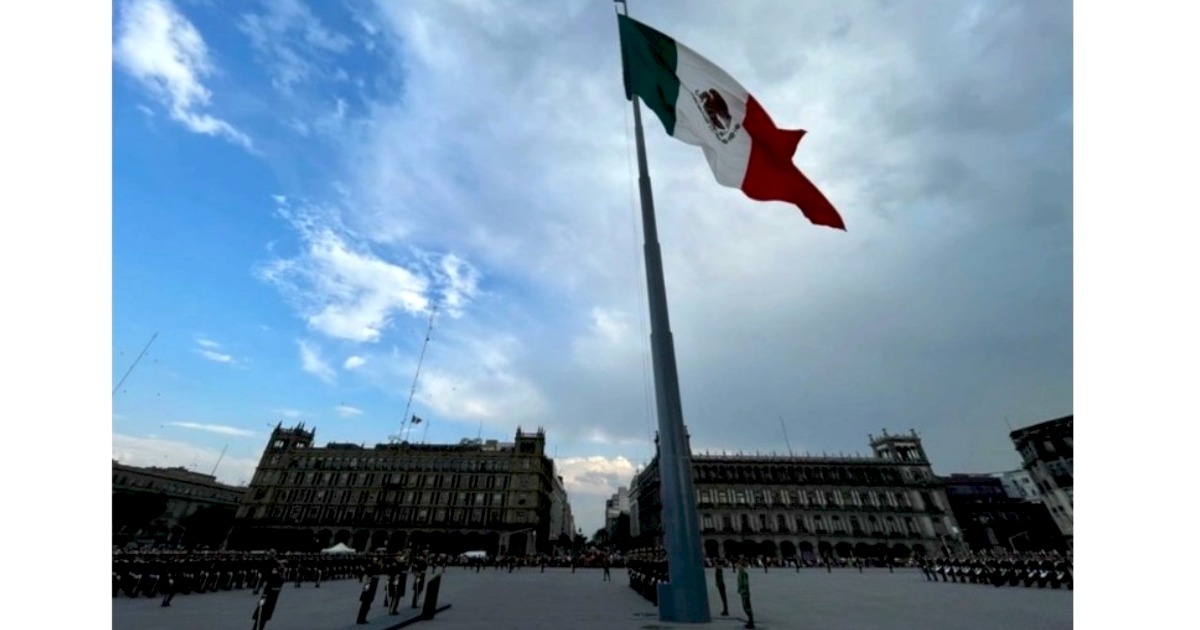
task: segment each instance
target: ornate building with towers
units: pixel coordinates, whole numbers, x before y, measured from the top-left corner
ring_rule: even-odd
[[[290,428],[275,426],[239,508],[228,546],[239,549],[316,550],[341,542],[360,550],[426,548],[438,554],[480,550],[495,554],[525,555],[550,550],[553,544],[552,520],[560,531],[571,515],[552,460],[545,455],[545,431],[525,432],[518,428],[513,443],[464,439],[458,444],[387,443],[368,448],[358,444],[338,443],[314,446],[315,430],[300,425]]]
[[[962,537],[950,509],[941,480],[934,474],[917,433],[895,435],[885,432],[868,438],[874,456],[806,456],[693,454],[692,463],[705,556],[711,557],[760,556],[787,559],[908,557],[912,555],[942,554],[962,549]],[[631,493],[637,529],[643,543],[662,541],[657,456],[634,478]]]

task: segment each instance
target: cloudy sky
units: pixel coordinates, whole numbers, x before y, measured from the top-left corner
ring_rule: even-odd
[[[383,442],[401,430],[432,309],[438,307],[409,412],[429,421],[413,429],[411,439],[451,443],[468,436],[510,440],[517,428],[544,428],[580,525],[590,535],[602,522],[603,499],[653,455],[654,406],[630,108],[623,96],[614,5],[605,1],[253,2],[130,0],[114,4],[112,40],[112,384],[112,457],[137,465],[182,465],[209,472],[227,447],[216,476],[234,484],[248,481],[271,425],[302,422],[317,427],[317,441]],[[754,201],[715,182],[699,149],[670,138],[649,118],[647,140],[684,408],[694,450],[786,452],[781,422],[795,452],[864,453],[869,432],[918,430],[938,473],[998,471],[1018,466],[1007,429],[1072,413],[1072,4],[1059,0],[966,1],[720,2],[635,2],[631,13],[709,58],[740,81],[782,127],[809,130],[795,161],[840,210],[849,231],[814,227],[787,203]]]

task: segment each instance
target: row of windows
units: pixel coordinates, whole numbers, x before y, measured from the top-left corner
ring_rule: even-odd
[[[307,456],[303,457],[273,454],[268,461],[271,466],[285,465],[290,468],[325,470],[423,471],[452,472],[498,472],[527,471],[536,469],[539,462],[529,457],[475,460],[428,458],[415,459],[411,458],[401,459],[399,455],[382,453],[374,456],[355,457],[339,456]]]
[[[919,467],[889,467],[867,466],[860,467],[840,466],[807,466],[758,464],[741,466],[737,465],[699,463],[694,465],[696,481],[725,481],[747,483],[769,483],[863,485],[896,485],[901,483],[927,481],[931,479],[929,471]]]
[[[910,508],[914,507],[907,493],[857,490],[822,490],[780,489],[703,488],[698,490],[698,499],[701,504],[730,505],[778,505],[817,506],[837,508],[854,508],[871,507],[883,509],[890,508]],[[924,494],[926,501],[936,506],[936,500],[929,495]]]
[[[323,524],[366,521],[382,525],[417,525],[439,523],[462,525],[496,525],[504,523],[528,523],[537,521],[537,513],[531,510],[512,510],[451,508],[397,508],[379,509],[344,507],[293,506],[289,508],[282,506],[261,506],[245,512],[247,517],[257,520],[272,520],[293,523]]]
[[[869,516],[864,519],[854,516],[844,519],[837,515],[828,518],[818,515],[777,513],[773,515],[762,513],[754,515],[746,513],[705,513],[700,516],[703,529],[710,531],[743,532],[765,532],[835,534],[871,535],[904,534],[919,537],[920,531],[914,517],[906,517],[901,521],[891,516],[880,518]]]
[[[506,489],[510,488],[537,489],[538,477],[531,475],[512,476],[506,475],[494,475],[456,474],[452,475],[417,473],[388,473],[384,474],[347,472],[262,471],[254,482],[255,486],[269,485],[363,487],[392,486],[460,489]]]
[[[225,491],[177,483],[162,481],[141,477],[128,477],[124,475],[113,474],[113,484],[121,488],[132,488],[143,489],[189,497],[215,499],[229,501],[235,501],[240,497],[236,491]]]
[[[306,503],[375,505],[381,503],[388,505],[427,505],[432,506],[503,507],[505,493],[489,493],[398,491],[339,490],[309,489],[275,490],[260,489],[255,491],[252,500],[256,502],[273,503],[288,505],[296,503]],[[524,506],[535,503],[527,498],[518,494],[519,498],[510,501],[515,505]]]

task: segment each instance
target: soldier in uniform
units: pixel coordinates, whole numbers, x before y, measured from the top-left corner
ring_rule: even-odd
[[[162,590],[165,594],[161,604],[162,607],[169,607],[177,589],[177,576],[176,571],[172,568],[168,568],[165,577],[165,581],[160,590]]]
[[[367,571],[368,579],[360,595],[360,606],[356,622],[358,624],[367,624],[367,614],[377,592],[379,583],[379,572],[376,567],[372,567]]]
[[[407,575],[403,567],[397,562],[393,564],[393,595],[390,602],[389,615],[397,615],[399,603],[405,594],[406,579]]]
[[[750,596],[749,583],[746,560],[743,557],[738,564],[737,573],[737,589],[741,598],[743,610],[747,616],[748,620],[744,627],[749,629],[755,627],[754,622]]]
[[[266,627],[266,623],[271,619],[284,583],[283,571],[284,567],[280,564],[274,564],[263,581],[263,596],[259,599],[252,617],[254,622],[253,630],[262,630]]]
[[[423,558],[416,558],[411,565],[414,573],[413,596],[411,608],[417,608],[418,604],[419,598],[424,588],[425,580],[425,566]]]
[[[725,582],[724,579],[723,560],[718,558],[715,563],[715,582],[718,593],[722,603],[722,607],[721,616],[728,616],[728,611]]]

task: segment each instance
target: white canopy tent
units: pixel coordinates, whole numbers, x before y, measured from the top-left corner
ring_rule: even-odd
[[[354,549],[348,546],[344,543],[340,542],[331,547],[322,550],[322,553],[333,554],[339,554],[356,553]]]

